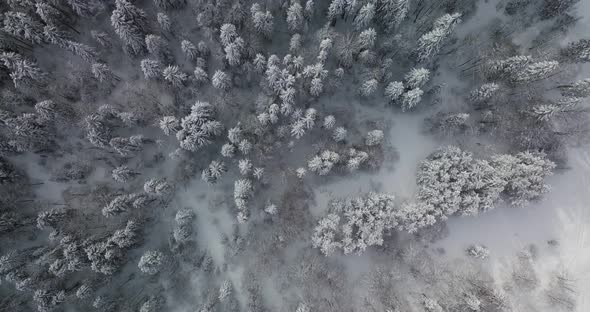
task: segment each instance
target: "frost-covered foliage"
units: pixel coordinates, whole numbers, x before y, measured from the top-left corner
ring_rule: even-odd
[[[196,102],[191,108],[191,113],[182,119],[180,125],[180,129],[176,134],[176,136],[179,141],[182,148],[191,151],[195,151],[211,143],[215,136],[220,135],[223,129],[223,125],[218,121],[214,119],[214,112],[213,108],[209,103],[203,102]]]
[[[531,249],[491,274],[487,265],[496,262],[496,250],[470,241],[458,248],[438,249],[437,240],[455,230],[456,223],[444,221],[459,215],[476,215],[498,206],[520,206],[541,200],[550,189],[546,178],[558,169],[569,175],[571,152],[586,149],[590,132],[588,102],[590,87],[586,63],[590,62],[590,43],[581,0],[440,1],[436,0],[294,0],[272,1],[246,0],[0,0],[0,293],[0,311],[317,311],[539,311],[576,310],[576,286],[567,273],[539,274],[548,264],[535,262],[550,253]],[[371,253],[353,260],[320,254],[358,254]],[[490,222],[483,216],[463,222]]]
[[[385,232],[395,227],[396,223],[395,214],[396,206],[393,196],[384,194],[371,193],[365,196],[332,202],[331,212],[328,216],[320,220],[314,231],[312,239],[313,246],[319,248],[324,254],[328,255],[341,248],[345,254],[352,253],[362,253],[367,247],[377,245],[382,245]]]

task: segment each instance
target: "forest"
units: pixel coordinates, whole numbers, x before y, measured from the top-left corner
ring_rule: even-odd
[[[67,312],[88,311],[121,312],[540,312],[590,311],[590,142],[590,2],[578,0],[0,0],[0,312]]]

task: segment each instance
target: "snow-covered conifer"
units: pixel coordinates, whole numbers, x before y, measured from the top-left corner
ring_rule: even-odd
[[[425,61],[432,56],[438,53],[444,41],[453,31],[457,24],[461,22],[461,13],[455,13],[453,14],[446,14],[435,21],[432,30],[419,38],[417,50],[419,61]]]
[[[338,127],[334,129],[333,134],[332,136],[335,141],[338,142],[344,141],[347,135],[347,130],[343,127]]]
[[[146,274],[150,275],[154,275],[158,273],[162,270],[166,260],[165,256],[162,252],[155,250],[147,250],[141,257],[138,264],[140,271]]]
[[[147,16],[145,12],[137,7],[127,0],[116,0],[115,3],[116,8],[113,11],[111,17],[111,23],[116,33],[125,43],[129,47],[129,51],[133,54],[141,54],[145,48],[144,35],[148,28]]]
[[[411,109],[417,105],[421,100],[422,94],[423,96],[423,92],[420,88],[416,88],[408,91],[402,95],[402,101],[401,103],[402,111],[405,111]]]
[[[44,42],[43,30],[43,26],[38,20],[34,19],[27,14],[22,12],[9,11],[4,14],[3,24],[4,24],[3,30],[12,35],[18,38],[31,42],[35,44],[40,44]]]
[[[111,82],[118,79],[112,72],[111,70],[106,64],[102,63],[94,63],[91,68],[93,76],[100,82]]]
[[[379,145],[383,142],[384,136],[384,134],[382,130],[373,130],[368,132],[366,137],[365,142],[367,146],[372,146]]]
[[[331,129],[335,126],[336,120],[334,116],[333,115],[329,115],[324,118],[324,120],[323,127],[327,129]]]
[[[562,95],[566,96],[570,96],[582,98],[590,96],[590,78],[586,78],[588,79],[583,79],[578,81],[571,85],[563,86],[560,87]]]
[[[561,50],[561,55],[564,60],[568,62],[577,63],[590,62],[590,39],[582,39],[571,43],[568,46]]]
[[[287,11],[287,19],[286,19],[288,27],[290,31],[295,32],[301,30],[303,26],[304,22],[303,9],[299,1],[291,1],[291,4]]]
[[[255,30],[263,35],[268,38],[272,35],[273,27],[273,16],[271,12],[267,11],[263,12],[260,7],[256,2],[252,7],[252,19],[254,26]]]
[[[365,97],[368,97],[374,94],[378,87],[379,82],[375,79],[371,79],[364,82],[361,87],[360,90],[361,95]]]
[[[229,90],[231,87],[231,80],[230,76],[226,73],[220,70],[217,70],[214,74],[211,80],[213,86],[218,89],[225,90]]]
[[[409,10],[409,0],[384,0],[380,1],[379,14],[382,22],[384,26],[389,29],[392,29],[400,25],[401,23],[406,17]]]
[[[132,170],[127,166],[119,166],[112,170],[112,176],[114,180],[120,183],[125,183],[132,179],[140,173],[133,170]]]
[[[171,53],[169,49],[168,44],[163,37],[151,34],[148,34],[145,38],[146,47],[149,53],[167,62],[168,62],[172,59]]]
[[[405,76],[406,82],[406,83],[409,87],[413,89],[421,87],[426,83],[428,82],[430,76],[430,72],[428,69],[422,68],[414,68]]]
[[[248,175],[252,170],[253,166],[250,160],[248,159],[241,159],[240,161],[239,159],[238,165],[240,172],[243,175]]]
[[[164,13],[161,12],[157,13],[157,21],[161,29],[168,32],[171,31],[172,25],[172,23],[169,17]]]
[[[221,25],[220,32],[220,40],[223,46],[226,46],[235,40],[238,36],[235,25],[228,23]]]
[[[221,177],[223,173],[227,172],[227,168],[224,163],[220,161],[214,160],[209,165],[202,173],[202,180],[208,183],[213,184],[217,182]]]
[[[162,71],[161,67],[161,63],[159,61],[151,59],[145,59],[141,61],[140,66],[145,78],[148,79],[156,79],[161,76]]]
[[[361,7],[354,19],[353,23],[355,28],[358,30],[364,29],[370,25],[372,21],[375,16],[375,6],[374,4],[369,2]]]
[[[178,66],[174,65],[169,65],[162,71],[162,75],[165,81],[167,82],[174,87],[177,88],[183,87],[188,78],[187,74],[181,71],[181,70]]]
[[[308,163],[309,170],[320,175],[327,175],[332,169],[340,160],[340,155],[333,151],[325,150],[319,155],[314,156]]]
[[[211,143],[214,137],[220,135],[223,129],[223,125],[218,121],[214,119],[214,112],[213,108],[209,103],[197,101],[191,108],[191,113],[181,120],[181,129],[175,134],[180,143],[181,148],[191,151],[195,151]]]
[[[485,101],[489,99],[499,90],[499,86],[495,83],[488,83],[481,86],[477,89],[471,92],[469,98],[470,101],[475,103],[479,103]]]

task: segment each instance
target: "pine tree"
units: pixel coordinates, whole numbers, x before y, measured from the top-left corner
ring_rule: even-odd
[[[226,46],[235,40],[238,36],[235,25],[228,23],[221,25],[220,32],[220,39],[222,46]]]
[[[168,44],[161,36],[157,36],[152,34],[148,34],[145,38],[146,47],[149,53],[167,63],[171,61],[172,57],[171,53],[169,49]]]
[[[379,9],[379,14],[382,22],[384,26],[389,29],[393,29],[401,24],[406,17],[409,10],[409,0],[382,0]]]
[[[296,32],[301,30],[303,26],[304,22],[303,9],[299,1],[292,1],[290,6],[287,11],[287,17],[286,22],[287,20],[288,29],[292,32]]]
[[[242,56],[244,52],[244,48],[245,44],[243,39],[241,37],[237,37],[231,42],[224,46],[224,50],[226,58],[230,66],[236,66],[242,63]]]
[[[175,134],[180,143],[181,148],[191,151],[195,151],[211,143],[214,137],[220,135],[223,128],[222,124],[214,119],[214,112],[212,107],[209,103],[203,102],[196,102],[191,109],[191,113],[182,119],[181,124],[181,129]]]
[[[404,86],[402,82],[395,81],[388,84],[385,90],[385,96],[391,100],[392,102],[397,100],[403,94],[405,89]]]
[[[125,166],[119,166],[112,170],[112,176],[114,180],[120,183],[125,183],[129,181],[141,173],[138,172],[130,169],[129,167]]]
[[[369,26],[375,16],[375,5],[372,3],[368,3],[361,7],[361,8],[355,17],[353,23],[356,30],[360,30],[365,28]]]
[[[489,99],[498,91],[500,87],[495,83],[487,83],[475,90],[470,93],[469,100],[474,103],[480,103],[485,101]]]
[[[417,105],[421,100],[422,94],[423,96],[423,92],[420,88],[416,88],[408,91],[402,95],[402,99],[401,103],[402,111],[405,111],[411,109]]]
[[[157,21],[161,29],[165,31],[170,32],[172,29],[172,23],[170,19],[166,14],[159,12],[157,15]]]
[[[582,39],[575,42],[570,43],[567,47],[561,50],[561,56],[564,61],[573,63],[577,63],[590,62],[590,40],[586,39]]]
[[[159,8],[164,10],[181,8],[186,4],[186,0],[154,0],[154,4]]]
[[[116,33],[125,43],[129,49],[128,51],[133,54],[136,55],[142,54],[145,48],[144,36],[148,29],[147,17],[146,13],[126,0],[116,0],[115,3],[116,7],[111,16],[111,23]]]
[[[12,35],[18,38],[31,42],[35,44],[40,44],[44,42],[43,29],[43,25],[33,18],[25,13],[19,12],[9,11],[4,14],[4,19],[3,23],[4,25],[3,30]]]
[[[252,12],[252,19],[254,26],[255,30],[264,36],[270,38],[272,34],[273,28],[273,14],[269,11],[263,12],[260,8],[260,6],[256,3],[252,5],[251,14]]]
[[[92,73],[97,80],[102,83],[107,82],[111,83],[119,79],[118,78],[118,77],[114,75],[110,69],[106,64],[102,63],[93,63],[91,69]]]
[[[228,74],[220,70],[217,70],[214,74],[211,80],[214,87],[225,91],[229,90],[231,87],[231,79]]]
[[[145,59],[141,61],[140,66],[145,78],[148,79],[158,79],[162,74],[161,64],[159,61],[151,59]]]
[[[578,81],[571,85],[564,86],[560,86],[560,88],[562,95],[582,98],[589,97],[590,95],[590,79],[583,79]]]
[[[452,33],[457,24],[461,22],[461,13],[455,13],[453,14],[446,14],[435,21],[432,31],[429,32],[420,37],[417,48],[418,58],[419,61],[425,61],[439,52],[444,40]]]
[[[138,266],[141,272],[150,275],[155,275],[161,271],[166,261],[166,257],[162,252],[155,250],[147,250],[141,257],[139,261]]]
[[[309,170],[322,176],[330,173],[332,169],[336,164],[340,162],[340,155],[333,151],[325,150],[320,154],[315,156],[308,162],[308,166]]]
[[[369,97],[374,94],[378,87],[379,83],[376,79],[371,79],[366,81],[362,84],[362,85],[360,89],[360,94],[365,97]]]
[[[430,72],[428,69],[422,68],[413,68],[405,77],[407,86],[412,89],[419,88],[423,86],[424,84],[428,82],[430,76]]]
[[[176,88],[180,88],[180,87],[184,86],[188,78],[187,74],[181,71],[179,67],[175,65],[170,65],[164,69],[162,73],[162,75],[165,81],[166,81],[172,86]]]
[[[366,137],[365,142],[367,146],[374,146],[379,145],[383,142],[384,134],[382,130],[373,130],[369,132],[368,132]]]
[[[181,49],[184,54],[188,60],[194,61],[199,56],[199,52],[196,46],[191,42],[187,40],[183,40],[181,43]]]

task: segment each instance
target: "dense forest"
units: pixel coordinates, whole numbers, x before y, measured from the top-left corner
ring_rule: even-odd
[[[576,200],[587,210],[590,169],[590,154],[585,154],[590,138],[590,5],[577,0],[4,0],[0,1],[0,312],[24,311],[321,312],[588,311],[590,245],[584,230],[590,226],[590,213],[582,209],[573,214]],[[520,237],[489,246],[480,237],[508,238],[501,233],[535,228],[535,241]],[[568,215],[573,223],[557,225]],[[539,224],[529,213],[542,216]]]

